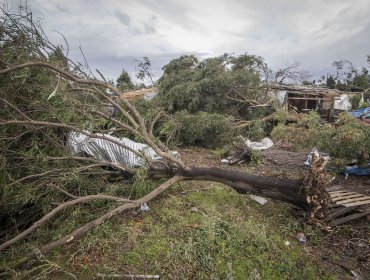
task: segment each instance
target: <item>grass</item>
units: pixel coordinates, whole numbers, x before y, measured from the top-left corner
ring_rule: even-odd
[[[179,188],[150,204],[151,209],[149,213],[132,213],[111,221],[90,232],[87,236],[64,249],[55,251],[38,261],[31,272],[13,274],[14,278],[24,279],[31,275],[41,279],[81,279],[93,279],[99,274],[150,274],[160,275],[162,279],[333,279],[328,275],[303,251],[301,246],[294,240],[294,236],[300,228],[296,220],[287,212],[285,207],[271,201],[262,207],[248,198],[220,185],[214,185],[212,189],[200,191],[191,191],[181,195]],[[285,240],[289,240],[291,245],[285,246]],[[184,182],[181,188],[186,187]],[[312,238],[316,233],[312,232]]]

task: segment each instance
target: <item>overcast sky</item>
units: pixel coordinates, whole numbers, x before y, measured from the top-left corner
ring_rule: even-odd
[[[52,39],[58,40],[57,34],[51,31],[56,30],[65,35],[70,45],[70,56],[75,59],[81,59],[78,47],[81,45],[92,68],[97,68],[107,76],[116,79],[123,67],[132,75],[135,71],[136,60],[146,55],[152,61],[153,69],[157,77],[161,74],[161,68],[172,59],[184,54],[193,54],[201,58],[217,56],[226,53],[248,53],[262,56],[272,68],[282,67],[290,63],[299,62],[302,68],[313,73],[313,78],[330,70],[333,60],[348,59],[358,66],[366,66],[366,55],[370,53],[370,0],[204,0],[58,0],[27,0],[34,15],[41,18],[45,29]],[[20,2],[15,0],[7,0],[11,5]]]

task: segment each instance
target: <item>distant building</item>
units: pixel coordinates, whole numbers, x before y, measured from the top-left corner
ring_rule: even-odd
[[[339,115],[340,112],[345,111],[350,111],[352,108],[350,97],[355,93],[342,92],[334,89],[330,89],[323,87],[279,85],[271,86],[274,90],[275,97],[278,102],[290,110],[294,110],[298,112],[307,112],[312,110],[316,111],[324,118],[332,120]]]

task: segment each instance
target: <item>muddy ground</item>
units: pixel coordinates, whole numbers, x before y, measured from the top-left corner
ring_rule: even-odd
[[[366,217],[349,224],[337,227],[331,230],[327,231],[322,230],[322,234],[319,242],[307,242],[303,249],[310,255],[338,277],[338,279],[370,279],[370,250],[369,217]],[[259,175],[278,177],[283,177],[295,179],[300,178],[307,172],[308,168],[304,163],[310,150],[293,151],[275,146],[263,152],[258,164],[244,163],[231,166],[221,163],[221,156],[219,152],[201,148],[185,148],[181,150],[182,159],[189,165],[200,166],[207,166],[220,167],[239,170]],[[350,190],[365,194],[370,196],[370,180],[369,176],[350,176],[346,179],[343,174],[336,174],[335,184],[340,185],[344,188]],[[303,225],[308,222],[304,217],[304,213],[299,213],[297,217]]]

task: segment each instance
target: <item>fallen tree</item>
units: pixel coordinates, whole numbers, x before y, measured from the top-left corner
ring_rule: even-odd
[[[23,239],[57,215],[62,210],[67,209],[71,206],[95,200],[109,200],[119,204],[114,209],[76,229],[70,233],[37,249],[16,261],[12,266],[17,266],[42,253],[46,253],[55,248],[73,242],[87,232],[124,211],[135,208],[153,199],[177,182],[185,180],[200,180],[220,182],[231,187],[240,193],[252,193],[287,202],[309,212],[313,221],[322,219],[322,212],[328,200],[317,200],[314,192],[326,192],[322,189],[331,181],[322,180],[322,176],[310,174],[310,179],[294,180],[252,175],[239,172],[210,167],[202,167],[190,166],[185,162],[171,154],[168,147],[152,134],[153,127],[158,118],[147,121],[134,105],[125,99],[116,99],[111,96],[120,96],[121,92],[100,74],[100,81],[92,74],[82,70],[81,66],[69,60],[59,47],[52,45],[45,37],[44,33],[26,16],[15,16],[3,10],[4,27],[2,31],[5,39],[1,46],[5,50],[11,53],[17,39],[27,43],[26,54],[20,60],[14,52],[10,58],[6,56],[2,57],[0,76],[9,88],[21,88],[25,83],[38,82],[36,73],[46,74],[52,83],[58,83],[53,92],[40,99],[45,101],[38,106],[50,115],[46,117],[31,106],[32,100],[19,104],[15,98],[13,92],[2,92],[0,102],[5,109],[0,116],[0,125],[2,129],[4,147],[3,152],[4,158],[13,158],[23,163],[17,169],[29,167],[31,155],[20,157],[12,144],[26,135],[32,135],[41,131],[62,131],[61,138],[68,132],[73,131],[83,134],[91,138],[102,139],[128,150],[142,158],[148,173],[168,179],[148,194],[135,200],[118,196],[109,196],[98,192],[92,195],[79,195],[69,192],[58,186],[53,188],[69,198],[58,201],[59,205],[22,232],[6,240],[0,247],[3,251]],[[67,160],[76,160],[79,165],[68,165],[61,169],[56,168],[38,173],[32,173],[22,177],[21,171],[18,179],[12,178],[10,169],[6,181],[8,187],[38,178],[45,178],[44,184],[51,181],[51,174],[56,181],[59,177],[72,175],[70,171],[77,172],[93,171],[97,168],[109,166],[114,170],[131,173],[136,172],[130,166],[88,158],[72,156],[67,154],[63,158]],[[140,152],[110,137],[105,136],[107,131],[115,133],[123,131],[145,143],[165,160],[160,162],[152,160]],[[60,110],[50,103],[58,94],[61,102],[70,102],[71,107]],[[323,173],[323,161],[317,160],[318,167],[313,172]],[[46,160],[58,162],[61,158],[51,156]],[[85,129],[87,121],[94,127],[91,131]],[[117,115],[110,114],[108,108],[116,108]],[[24,77],[23,83],[14,84],[18,77]],[[67,118],[63,115],[69,109],[73,114]],[[54,63],[51,58],[58,53],[59,59]],[[62,150],[64,146],[62,139],[58,145]],[[78,120],[74,120],[75,115],[81,116]],[[53,137],[53,141],[58,141],[57,137]],[[27,91],[19,94],[28,95]],[[315,186],[313,194],[311,186]]]

